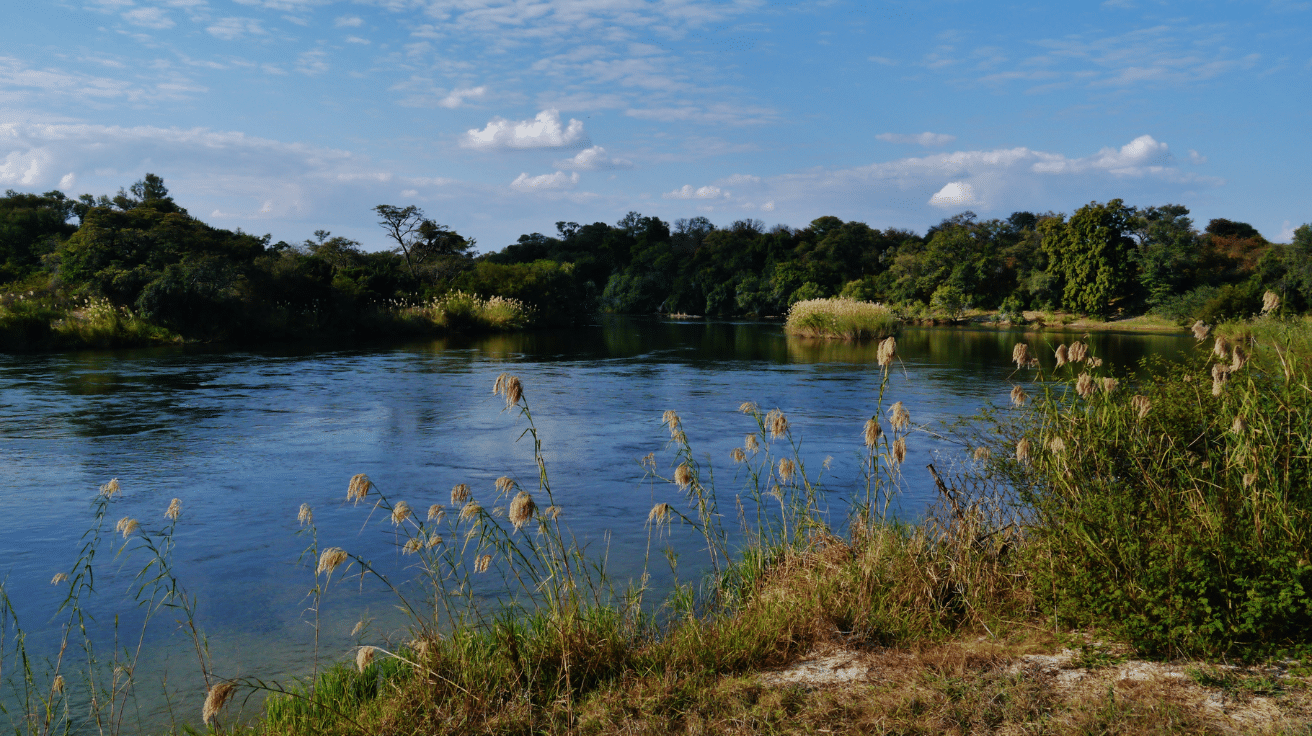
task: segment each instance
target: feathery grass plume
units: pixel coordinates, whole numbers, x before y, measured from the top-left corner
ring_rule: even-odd
[[[408,540],[403,547],[402,552],[403,555],[407,555],[416,553],[423,549],[423,540],[418,537],[413,537]]]
[[[483,573],[487,571],[490,565],[492,557],[489,553],[476,558],[474,568],[476,573]]]
[[[889,410],[890,418],[890,422],[895,432],[903,430],[909,425],[910,419],[909,411],[905,407],[902,401],[897,401]]]
[[[648,522],[658,524],[667,523],[671,520],[673,513],[672,507],[667,503],[659,503],[654,505],[649,513]]]
[[[973,456],[975,461],[983,461],[988,459],[992,455],[990,448],[986,446],[979,446],[974,451]]]
[[[783,458],[779,460],[778,469],[778,475],[783,483],[788,483],[791,479],[795,472],[795,464],[790,458]]]
[[[1243,417],[1236,416],[1231,427],[1231,432],[1237,435],[1243,435],[1246,430],[1246,424],[1242,418]]]
[[[1246,488],[1252,487],[1255,483],[1257,479],[1257,473],[1248,473],[1243,476],[1243,486]]]
[[[356,474],[350,480],[348,488],[347,500],[358,502],[365,498],[372,485],[370,480],[366,474]]]
[[[202,721],[208,725],[218,714],[235,692],[236,688],[231,682],[219,682],[209,689],[202,710]]]
[[[1028,399],[1028,395],[1024,391],[1020,385],[1014,385],[1010,393],[1010,398],[1014,406],[1019,407],[1023,407],[1026,403]]]
[[[139,523],[134,519],[125,516],[118,521],[115,528],[116,532],[121,532],[124,540],[139,529]]]
[[[679,439],[681,421],[676,411],[672,410],[664,410],[662,417],[662,424],[668,426],[672,439]]]
[[[562,508],[556,505],[550,505],[544,512],[545,516],[552,521],[558,520],[562,513]]]
[[[1067,362],[1068,347],[1064,344],[1060,344],[1055,351],[1055,366],[1059,368]]]
[[[776,409],[767,414],[766,421],[766,425],[772,439],[777,439],[782,437],[789,431],[789,423],[785,415],[780,410]]]
[[[53,576],[51,580],[51,584],[54,585],[64,582],[68,580],[68,575],[63,572],[59,572]]]
[[[500,476],[495,483],[496,490],[500,493],[509,493],[514,487],[515,483],[509,476]]]
[[[1087,399],[1094,392],[1094,385],[1092,377],[1087,373],[1082,373],[1077,380],[1076,385],[1076,392],[1082,397]]]
[[[1191,327],[1192,332],[1196,340],[1200,342],[1205,339],[1210,331],[1211,327],[1200,320],[1198,320]]]
[[[474,501],[468,501],[462,508],[458,517],[460,521],[465,521],[469,519],[477,517],[482,511],[482,507]]]
[[[734,447],[731,451],[731,458],[735,464],[741,464],[747,460],[746,452],[741,448]]]
[[[1224,361],[1228,359],[1230,346],[1226,338],[1222,336],[1218,336],[1214,344],[1213,353],[1219,360]]]
[[[759,409],[758,405],[754,402],[750,401],[745,401],[739,405],[739,412],[746,414],[755,414]]]
[[[1248,357],[1246,352],[1241,346],[1236,344],[1232,347],[1230,371],[1237,371],[1244,366]]]
[[[426,547],[430,549],[442,543],[444,539],[438,534],[430,532],[427,537],[425,544]]]
[[[426,518],[427,521],[435,521],[439,522],[445,517],[445,507],[440,504],[432,504],[428,510]]]
[[[833,457],[831,456],[827,456],[822,463],[822,467],[826,470],[832,469]]]
[[[375,655],[375,647],[366,645],[359,648],[356,657],[356,665],[359,672],[363,673],[373,660]]]
[[[1266,291],[1263,296],[1262,314],[1266,314],[1278,309],[1280,304],[1280,300],[1278,295],[1271,291]]]
[[[1029,462],[1030,452],[1030,442],[1028,438],[1023,438],[1017,442],[1015,454],[1018,461],[1024,463]]]
[[[1092,369],[1101,367],[1104,362],[1102,358],[1090,356],[1091,357],[1087,357],[1085,362],[1087,367]]]
[[[323,573],[330,574],[340,565],[347,560],[348,556],[347,552],[343,549],[338,547],[330,547],[323,550],[320,555],[316,571],[316,575]]]
[[[313,515],[311,506],[307,503],[302,503],[300,506],[297,517],[298,523],[302,526],[313,523]]]
[[[350,632],[349,636],[353,637],[360,633],[365,627],[365,622],[362,620],[358,620]]]
[[[518,377],[505,373],[501,373],[496,379],[493,390],[494,395],[499,394],[504,396],[507,410],[518,403],[522,397],[522,383]]]
[[[882,435],[882,428],[879,421],[876,417],[872,417],[866,421],[864,428],[864,441],[867,448],[873,449]]]
[[[894,461],[900,465],[906,459],[906,441],[904,436],[899,436],[894,442],[892,448],[892,453]]]
[[[1101,380],[1101,388],[1104,392],[1109,394],[1115,391],[1119,384],[1118,379],[1111,377],[1103,377]]]
[[[1017,364],[1017,368],[1023,368],[1028,366],[1030,361],[1030,350],[1028,344],[1022,342],[1016,344],[1013,349],[1012,361]]]
[[[412,515],[412,510],[408,503],[404,501],[398,501],[393,508],[391,515],[391,520],[394,525],[400,525]]]
[[[108,482],[100,486],[99,491],[100,495],[106,498],[111,498],[121,493],[120,485],[117,478],[113,478]]]
[[[693,478],[691,468],[685,463],[681,463],[676,469],[674,475],[674,479],[676,483],[681,489],[685,489],[689,487]]]
[[[1229,367],[1218,364],[1214,364],[1212,368],[1212,377],[1213,379],[1212,392],[1213,397],[1220,397],[1223,387],[1227,380],[1230,372]]]
[[[168,506],[164,515],[169,519],[173,521],[177,521],[181,512],[181,501],[177,498],[173,498]]]
[[[509,507],[509,519],[516,529],[521,529],[532,517],[537,507],[531,496],[526,492],[522,491],[515,496]]]
[[[754,432],[745,436],[744,441],[744,448],[750,452],[755,453],[759,451],[760,447],[757,435]]]
[[[1079,363],[1084,361],[1088,354],[1088,349],[1087,345],[1079,341],[1074,341],[1069,347],[1067,353],[1067,358],[1070,363]]]
[[[63,693],[65,686],[65,678],[61,675],[56,675],[52,682],[51,689],[51,696],[53,697]]]
[[[1151,408],[1151,401],[1147,396],[1141,395],[1136,395],[1131,400],[1131,405],[1137,412],[1139,420],[1145,419]]]
[[[888,368],[896,356],[896,340],[894,336],[890,336],[879,343],[877,355],[877,362],[880,367]]]
[[[451,504],[454,506],[463,504],[468,501],[471,495],[469,486],[463,482],[453,487],[451,493]]]
[[[1063,452],[1066,448],[1063,438],[1056,436],[1049,441],[1048,446],[1051,451],[1055,453]]]

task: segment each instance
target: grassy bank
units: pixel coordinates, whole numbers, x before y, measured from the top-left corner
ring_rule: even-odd
[[[807,337],[833,338],[849,340],[885,338],[895,333],[899,325],[897,318],[886,308],[881,305],[842,297],[813,299],[796,302],[788,310],[784,330],[789,334]]]

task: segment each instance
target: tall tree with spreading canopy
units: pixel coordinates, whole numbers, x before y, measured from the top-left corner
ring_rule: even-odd
[[[403,207],[381,204],[373,208],[379,216],[379,223],[391,239],[396,242],[405,259],[412,276],[416,276],[415,266],[431,258],[446,256],[466,256],[475,245],[475,239],[467,239],[452,230],[425,218],[423,210],[413,205]]]
[[[1068,221],[1060,217],[1045,219],[1038,224],[1043,237],[1042,247],[1049,257],[1048,271],[1061,281],[1063,307],[1082,313],[1104,315],[1109,312],[1113,301],[1123,296],[1132,274],[1132,254],[1136,243],[1127,235],[1133,224],[1135,208],[1125,206],[1122,200],[1114,199],[1104,204],[1092,202],[1076,211]]]

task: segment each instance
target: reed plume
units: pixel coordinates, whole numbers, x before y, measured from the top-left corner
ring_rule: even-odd
[[[1118,379],[1111,377],[1103,377],[1101,380],[1101,387],[1104,392],[1109,394],[1115,391],[1119,384]]]
[[[462,508],[458,518],[461,521],[465,521],[478,516],[482,511],[482,507],[474,501],[468,501]]]
[[[1086,358],[1085,362],[1087,367],[1092,369],[1102,367],[1104,360],[1098,357],[1091,356]]]
[[[100,495],[106,498],[112,498],[121,493],[120,485],[117,478],[113,478],[108,482],[100,486],[99,491]]]
[[[52,698],[63,693],[65,688],[65,678],[61,675],[56,675],[52,682],[51,689],[51,696]]]
[[[1010,397],[1012,404],[1016,407],[1023,407],[1026,403],[1028,399],[1028,395],[1024,391],[1020,385],[1014,385],[1010,393]]]
[[[463,504],[468,501],[471,495],[469,486],[463,482],[453,487],[451,493],[451,504],[455,506]]]
[[[562,507],[555,505],[549,505],[544,513],[546,517],[553,521],[558,520],[562,513]]]
[[[755,453],[759,451],[760,447],[758,436],[754,433],[746,435],[744,439],[744,448],[750,452]]]
[[[662,417],[662,424],[668,426],[672,439],[678,439],[680,432],[681,421],[676,411],[672,410],[664,410]]]
[[[747,414],[756,414],[759,410],[758,406],[755,402],[749,401],[744,401],[740,405],[738,410],[742,413]]]
[[[1059,368],[1067,362],[1068,349],[1066,345],[1062,344],[1057,347],[1055,354],[1055,366]]]
[[[357,671],[363,673],[373,660],[375,655],[375,647],[366,645],[361,647],[357,650],[356,661]]]
[[[235,692],[236,688],[231,682],[220,682],[211,687],[208,691],[202,710],[202,721],[208,725],[218,714]]]
[[[1028,438],[1023,438],[1017,442],[1015,454],[1018,461],[1024,463],[1028,462],[1030,457],[1030,442]]]
[[[316,575],[326,573],[330,574],[348,558],[348,554],[344,549],[337,547],[330,547],[323,550],[320,555],[316,571]]]
[[[1213,397],[1220,397],[1223,387],[1227,380],[1230,371],[1228,367],[1216,363],[1212,368],[1212,377],[1213,379],[1212,392]]]
[[[116,532],[120,532],[125,540],[139,529],[139,524],[137,520],[125,516],[118,521],[115,528]]]
[[[412,516],[412,510],[408,503],[404,501],[398,501],[392,509],[391,520],[394,525],[400,525]]]
[[[1280,300],[1278,295],[1271,291],[1266,291],[1263,296],[1262,314],[1266,314],[1278,309],[1280,304]]]
[[[1218,336],[1214,344],[1213,353],[1219,360],[1224,361],[1228,359],[1230,346],[1226,338],[1222,336]]]
[[[1239,345],[1233,345],[1231,353],[1231,358],[1230,371],[1238,371],[1246,363],[1248,356],[1245,350]]]
[[[492,557],[489,553],[476,558],[474,568],[476,573],[485,573],[489,568]]]
[[[425,546],[430,549],[442,543],[444,539],[438,534],[430,532],[427,537]]]
[[[1151,401],[1147,396],[1141,395],[1137,395],[1132,398],[1131,403],[1132,407],[1137,411],[1138,418],[1141,420],[1145,418],[1151,409]]]
[[[897,401],[889,410],[891,425],[895,432],[903,430],[909,425],[910,419],[909,411],[905,407],[902,401]]]
[[[1079,341],[1075,341],[1069,347],[1067,353],[1067,358],[1070,363],[1078,363],[1082,362],[1086,359],[1088,352],[1087,345]]]
[[[509,519],[516,529],[521,529],[532,517],[537,508],[531,496],[527,492],[521,491],[512,501],[509,508]]]
[[[747,460],[746,452],[741,448],[734,447],[731,451],[731,459],[736,464],[741,464]]]
[[[782,482],[786,484],[790,481],[795,471],[795,464],[790,458],[783,458],[779,460],[778,469],[778,474]]]
[[[445,517],[445,507],[440,504],[431,504],[427,513],[426,520],[439,522]]]
[[[1191,328],[1193,334],[1196,340],[1200,342],[1205,339],[1210,331],[1211,327],[1200,320],[1194,323]]]
[[[52,585],[56,585],[60,583],[64,582],[68,580],[68,575],[63,572],[59,572],[52,577],[51,582]]]
[[[691,468],[686,463],[682,463],[675,469],[674,479],[676,483],[681,489],[685,489],[689,487],[693,479]]]
[[[893,460],[899,465],[904,462],[906,455],[906,441],[904,436],[900,436],[893,442],[892,451]]]
[[[772,439],[777,439],[783,437],[788,431],[789,427],[789,423],[785,415],[779,409],[775,409],[767,414],[766,423],[769,432]]]
[[[648,523],[660,524],[669,522],[673,514],[672,507],[667,503],[659,503],[654,505],[649,514],[648,519]]]
[[[1236,415],[1231,427],[1231,432],[1242,437],[1246,430],[1246,424],[1242,418]]]
[[[1051,439],[1048,444],[1050,450],[1055,453],[1063,452],[1066,448],[1064,440],[1059,435]]]
[[[1243,476],[1243,486],[1246,488],[1252,487],[1255,483],[1257,479],[1257,473],[1248,473]]]
[[[979,446],[974,450],[973,457],[975,461],[983,461],[988,459],[992,455],[990,448],[986,446]]]
[[[507,494],[514,489],[515,483],[509,476],[500,476],[495,483],[495,487],[498,492],[502,494]]]
[[[882,435],[882,428],[880,422],[875,416],[866,421],[864,428],[864,441],[867,448],[873,449]]]
[[[349,635],[353,637],[363,631],[365,627],[365,622],[359,619],[353,627]]]
[[[423,542],[421,538],[417,537],[409,538],[402,549],[402,554],[407,555],[416,553],[423,549]]]
[[[880,342],[877,353],[877,362],[880,367],[886,368],[890,366],[896,356],[896,339],[892,335]]]
[[[313,514],[311,506],[307,503],[302,503],[300,506],[297,517],[298,523],[303,526],[313,524]]]
[[[501,373],[497,378],[494,384],[493,391],[494,395],[498,394],[504,396],[506,404],[504,408],[508,409],[517,404],[522,397],[522,383],[518,377],[505,373]]]
[[[173,521],[177,521],[181,512],[181,501],[177,498],[173,498],[166,510],[165,517]]]
[[[373,485],[367,475],[363,474],[356,474],[350,480],[348,488],[347,500],[357,502],[364,499]]]
[[[1082,373],[1076,383],[1076,392],[1083,398],[1087,398],[1094,392],[1094,385],[1092,377],[1087,373]]]
[[[1016,364],[1018,368],[1024,368],[1028,366],[1030,361],[1030,350],[1028,344],[1022,342],[1016,344],[1013,349],[1012,361]]]

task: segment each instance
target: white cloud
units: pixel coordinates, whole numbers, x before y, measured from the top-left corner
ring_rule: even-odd
[[[218,38],[226,40],[234,40],[246,35],[260,35],[266,33],[260,22],[255,19],[236,17],[221,18],[206,28],[207,32]]]
[[[628,169],[633,168],[633,163],[625,159],[608,156],[605,149],[599,146],[594,146],[581,151],[572,158],[555,162],[555,166],[562,169],[587,170],[622,169]]]
[[[753,184],[761,182],[761,178],[756,176],[743,174],[734,174],[722,180],[726,184],[732,185],[747,184]]]
[[[760,208],[763,211],[767,212],[771,212],[775,210],[775,204],[772,200],[764,203]]]
[[[1284,243],[1290,243],[1293,241],[1295,233],[1295,227],[1292,225],[1290,220],[1283,220],[1282,228],[1275,242]]]
[[[973,186],[965,182],[950,182],[931,197],[928,203],[936,207],[957,209],[982,204],[977,198]]]
[[[887,142],[901,144],[913,144],[925,147],[940,147],[948,145],[956,140],[956,136],[929,132],[925,132],[918,134],[906,134],[882,133],[875,136],[876,139]]]
[[[132,24],[153,29],[166,29],[171,28],[176,24],[163,9],[156,7],[145,7],[134,9],[123,13],[123,17]]]
[[[570,119],[567,126],[562,126],[559,113],[556,109],[548,109],[539,113],[534,119],[516,122],[497,117],[490,121],[483,130],[469,129],[461,141],[461,146],[482,150],[556,148],[582,147],[590,144],[580,120]]]
[[[1190,149],[1188,153],[1191,163],[1197,165],[1201,165],[1207,163],[1208,159],[1207,157],[1200,154],[1195,149]]]
[[[357,36],[351,35],[345,39],[347,43],[358,44],[363,45],[367,45],[371,43],[368,39],[365,39]]]
[[[557,190],[571,188],[579,182],[579,176],[577,172],[568,175],[561,171],[557,171],[552,174],[547,174],[531,177],[526,173],[522,173],[510,184],[512,188],[522,191],[536,191]]]
[[[700,187],[695,189],[690,185],[685,185],[681,188],[661,195],[666,199],[714,199],[719,198],[723,194],[727,197],[727,193],[725,193],[718,187],[709,185]]]
[[[70,172],[61,177],[59,184],[59,188],[65,191],[70,190],[76,184],[77,178],[74,172]]]
[[[364,23],[362,18],[355,16],[343,16],[337,18],[334,23],[335,27],[340,28],[356,28],[361,27]]]
[[[296,69],[300,73],[310,76],[318,75],[329,70],[329,66],[326,61],[327,53],[320,49],[303,52],[298,55]]]
[[[470,88],[458,88],[453,90],[437,103],[444,108],[452,109],[460,107],[469,98],[479,98],[483,97],[486,91],[486,87],[482,86]]]

